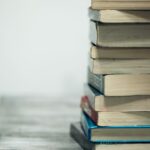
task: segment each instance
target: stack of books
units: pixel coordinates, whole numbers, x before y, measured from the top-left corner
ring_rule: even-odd
[[[81,99],[81,121],[76,123],[71,123],[70,134],[84,149],[91,150],[146,150],[150,149],[150,0],[92,0],[91,8],[89,8],[90,28],[90,35],[91,47],[89,55],[88,78],[88,83],[84,85],[84,95]]]

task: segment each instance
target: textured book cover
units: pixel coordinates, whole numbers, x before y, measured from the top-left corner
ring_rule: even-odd
[[[90,69],[91,68],[88,68],[87,79],[89,84],[103,94],[104,94],[104,75],[97,75],[91,72]]]

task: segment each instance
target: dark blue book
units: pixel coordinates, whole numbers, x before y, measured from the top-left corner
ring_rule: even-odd
[[[82,113],[81,114],[81,124],[84,132],[90,142],[99,143],[105,143],[109,144],[116,143],[150,143],[150,125],[140,126],[97,126],[86,114]]]

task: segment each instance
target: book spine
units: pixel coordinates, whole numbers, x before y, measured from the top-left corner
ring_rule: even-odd
[[[101,21],[100,11],[91,9],[92,8],[89,8],[88,13],[89,18],[92,20],[97,21]]]
[[[100,93],[104,94],[104,76],[102,75],[97,75],[93,74],[89,69],[88,72],[88,82],[93,88],[97,89]]]
[[[88,139],[79,128],[76,128],[78,127],[73,124],[71,124],[70,130],[70,134],[73,139],[78,143],[79,143],[82,148],[88,150],[92,150],[92,148],[94,147],[94,143],[93,145],[92,143],[88,141]]]
[[[88,98],[89,102],[93,109],[95,109],[95,98],[96,96],[89,85],[85,84],[84,87],[84,95]]]
[[[97,124],[98,120],[98,112],[95,111],[90,105],[90,104],[89,100],[87,96],[83,96],[85,97],[82,97],[81,102],[81,108],[91,119],[93,121]]]
[[[99,43],[97,43],[98,41],[98,34],[96,33],[98,33],[97,29],[98,31],[97,24],[99,23],[92,21],[90,21],[90,34],[89,35],[90,41],[96,45]]]
[[[91,130],[88,125],[88,123],[85,117],[83,111],[81,114],[81,127],[82,127],[85,134],[89,141],[91,141]]]

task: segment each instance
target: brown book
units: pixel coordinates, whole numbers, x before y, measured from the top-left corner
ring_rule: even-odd
[[[88,99],[91,106],[95,111],[112,112],[123,112],[140,111],[150,111],[150,96],[116,96],[106,96],[102,94],[98,91],[89,85],[87,84],[85,84],[84,87],[84,94]]]
[[[92,45],[90,51],[90,57],[94,59],[149,59],[150,57],[150,48],[115,48],[103,47],[99,47]]]
[[[91,5],[93,9],[99,9],[97,10],[101,9],[99,10],[106,9],[121,10],[150,10],[150,1],[148,0],[144,1],[140,0],[134,1],[136,0],[92,0]]]
[[[144,126],[142,125],[148,126],[150,123],[150,112],[143,112],[139,111],[133,112],[98,112],[96,111],[92,108],[88,99],[85,95],[81,100],[81,109],[94,121],[96,125],[101,126]]]

